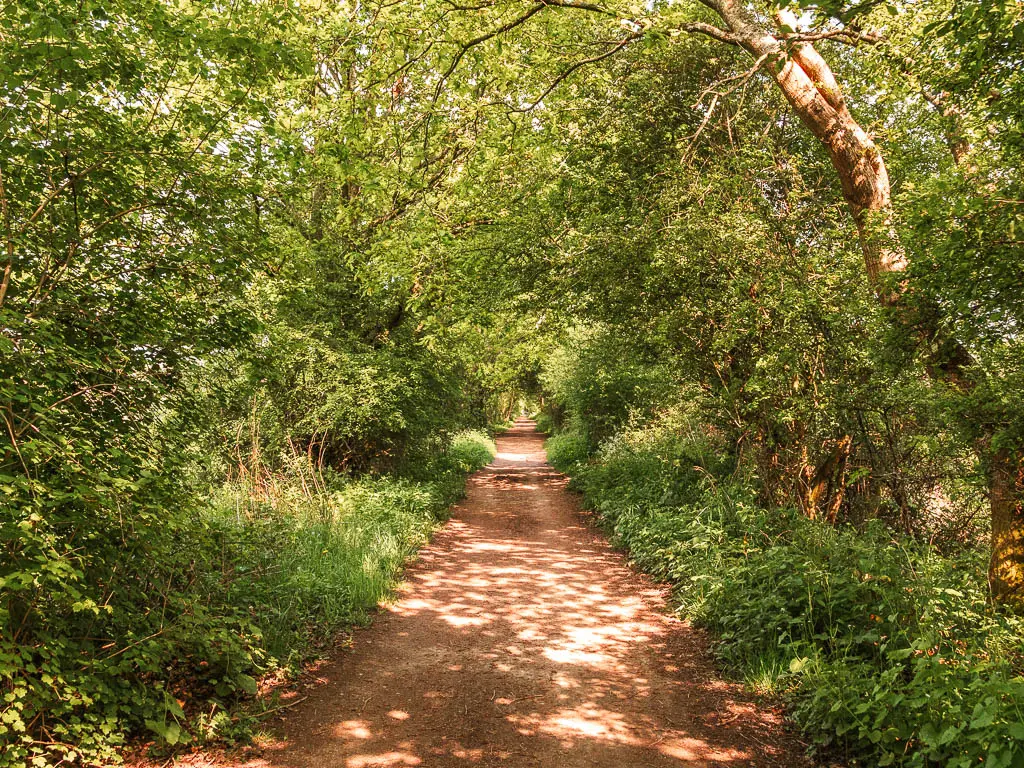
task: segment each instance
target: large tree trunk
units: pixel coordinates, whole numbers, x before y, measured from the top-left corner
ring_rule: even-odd
[[[857,227],[866,273],[880,300],[889,307],[908,337],[926,350],[929,374],[965,392],[976,387],[971,377],[971,356],[961,344],[941,333],[939,308],[907,301],[907,285],[902,276],[909,264],[894,230],[890,183],[882,153],[849,111],[832,70],[810,42],[789,42],[780,29],[796,30],[799,26],[793,13],[781,10],[774,25],[753,15],[742,0],[700,0],[719,14],[726,28],[718,34],[697,30],[742,47],[757,59],[768,61],[774,80],[802,122],[825,147],[841,181],[843,194]],[[1024,454],[1019,450],[991,450],[987,439],[980,442],[980,454],[988,468],[992,530],[992,557],[989,576],[993,595],[1002,602],[1024,603]]]
[[[994,597],[1001,602],[1020,604],[1024,603],[1024,459],[1019,452],[997,450],[990,456],[989,487],[992,522],[992,557],[990,562],[989,579]]]
[[[890,182],[882,154],[871,138],[849,111],[841,90],[830,68],[811,43],[803,42],[787,44],[781,34],[755,18],[742,3],[734,0],[706,0],[706,4],[715,9],[723,19],[733,40],[757,58],[768,61],[775,82],[802,122],[826,149],[839,176],[844,197],[848,204],[857,227],[868,276],[875,288],[885,288],[883,299],[893,301],[900,287],[883,285],[889,275],[902,273],[907,265],[905,254],[899,244],[893,227]],[[794,30],[798,25],[791,12],[783,11],[778,14],[779,22]]]

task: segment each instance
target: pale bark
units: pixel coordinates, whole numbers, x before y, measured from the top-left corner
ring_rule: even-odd
[[[742,3],[731,0],[708,0],[707,4],[718,12],[738,44],[757,58],[766,57],[771,61],[771,74],[782,93],[802,122],[826,149],[840,179],[843,193],[857,227],[868,278],[887,302],[895,300],[894,287],[885,285],[887,275],[902,273],[907,267],[906,257],[896,238],[893,226],[890,182],[882,154],[870,136],[850,113],[833,71],[810,42],[787,43],[781,34],[753,16]],[[798,24],[791,13],[784,11],[779,14],[780,23],[795,29]]]
[[[958,341],[942,333],[938,308],[920,302],[914,307],[907,300],[907,283],[902,276],[909,264],[894,229],[890,183],[882,152],[850,112],[832,70],[811,42],[787,40],[781,29],[797,30],[797,21],[791,12],[781,10],[773,22],[755,16],[741,0],[700,0],[719,15],[725,26],[711,37],[740,46],[757,59],[770,61],[772,78],[805,126],[824,146],[841,181],[842,192],[857,227],[866,273],[880,300],[893,310],[895,320],[926,350],[928,373],[965,393],[977,385],[971,376],[972,358]],[[1024,603],[1024,457],[1019,450],[991,451],[987,438],[979,442],[979,453],[988,465],[992,531],[992,558],[990,568],[990,585],[994,596],[1003,602]],[[953,150],[958,163],[962,158],[963,146],[955,143]]]

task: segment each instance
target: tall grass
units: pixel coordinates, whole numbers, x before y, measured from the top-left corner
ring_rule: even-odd
[[[482,433],[468,432],[456,436],[444,454],[410,472],[413,477],[389,476],[351,480],[318,478],[314,483],[309,474],[277,479],[273,494],[255,494],[247,484],[227,484],[215,492],[209,514],[209,524],[222,546],[223,556],[219,575],[227,602],[249,607],[262,634],[265,652],[277,664],[292,664],[348,626],[364,623],[374,608],[391,593],[403,563],[424,544],[462,492],[465,474],[490,462],[495,454],[494,444]]]

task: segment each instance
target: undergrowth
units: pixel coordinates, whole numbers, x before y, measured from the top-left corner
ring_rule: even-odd
[[[402,564],[425,541],[463,491],[465,474],[488,463],[494,455],[494,444],[482,433],[459,434],[442,455],[406,468],[401,474],[355,479],[298,469],[259,485],[236,483],[217,488],[190,525],[175,531],[173,551],[150,552],[153,573],[143,582],[137,574],[146,572],[136,560],[147,553],[125,552],[125,571],[134,581],[121,585],[107,605],[81,605],[69,612],[37,610],[34,616],[46,645],[35,647],[19,645],[16,638],[0,637],[0,767],[67,764],[107,765],[118,760],[118,747],[138,735],[154,741],[157,748],[247,738],[260,707],[252,705],[259,676],[286,675],[345,629],[364,622],[395,584]]]
[[[948,768],[1024,766],[1024,622],[992,607],[987,595],[986,554],[979,546],[946,557],[925,544],[896,535],[879,523],[860,530],[812,521],[793,510],[758,507],[750,490],[731,476],[731,468],[694,439],[640,432],[608,442],[588,461],[585,440],[569,431],[548,440],[549,458],[571,476],[573,485],[639,567],[671,585],[680,613],[709,628],[718,637],[717,652],[726,669],[761,690],[786,696],[791,716],[815,746],[842,755],[854,765],[944,766]]]

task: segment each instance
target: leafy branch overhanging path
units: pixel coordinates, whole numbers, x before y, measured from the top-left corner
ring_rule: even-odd
[[[525,419],[499,439],[497,460],[469,480],[468,496],[410,570],[398,600],[367,629],[356,634],[352,651],[341,654],[305,700],[285,712],[282,741],[248,763],[248,768],[369,768],[373,766],[533,766],[545,768],[647,766],[802,766],[802,746],[783,731],[779,713],[754,703],[738,686],[720,681],[713,672],[702,633],[666,615],[664,592],[628,567],[623,556],[586,522],[563,478],[546,463],[542,436]]]

